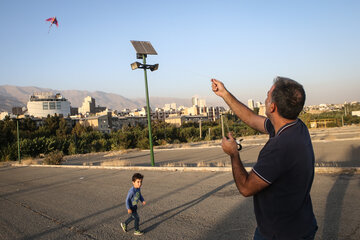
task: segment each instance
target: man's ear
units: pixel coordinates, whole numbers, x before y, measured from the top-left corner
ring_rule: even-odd
[[[277,107],[275,103],[273,101],[270,105],[270,112],[273,113],[277,110]]]

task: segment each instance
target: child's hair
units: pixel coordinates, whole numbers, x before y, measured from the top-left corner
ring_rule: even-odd
[[[139,173],[135,173],[132,177],[132,181],[134,182],[138,179],[142,179],[141,180],[145,177],[143,175]]]

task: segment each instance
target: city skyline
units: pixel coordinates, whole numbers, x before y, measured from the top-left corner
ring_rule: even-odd
[[[248,99],[263,102],[275,76],[286,76],[298,81],[303,85],[307,94],[306,105],[317,105],[323,103],[341,103],[360,100],[360,47],[358,43],[360,39],[360,32],[358,28],[360,4],[358,1],[347,1],[346,4],[336,1],[301,1],[297,2],[279,1],[186,1],[179,2],[155,1],[150,4],[140,1],[138,6],[130,2],[108,1],[101,2],[91,1],[73,1],[52,2],[39,0],[34,2],[22,1],[0,1],[0,26],[2,30],[2,37],[0,41],[0,85],[32,86],[62,90],[74,90],[101,91],[120,95],[129,98],[145,98],[143,71],[131,71],[130,64],[136,60],[136,54],[129,40],[141,40],[150,41],[159,55],[148,57],[147,62],[151,64],[159,63],[159,71],[148,72],[149,92],[150,97],[173,97],[190,98],[196,95],[208,102],[214,102],[219,104],[223,101],[212,93],[210,79],[214,77],[224,82],[225,86],[241,101],[246,104]],[[60,27],[53,26],[48,34],[49,24],[45,19],[56,16]]]
[[[52,89],[47,89],[35,88],[36,91],[23,87],[10,86],[3,88],[5,86],[0,86],[0,92],[5,92],[7,96],[2,96],[3,100],[7,99],[7,110],[2,108],[5,107],[0,103],[0,109],[6,111],[10,111],[10,102],[15,101],[11,106],[12,107],[25,107],[29,99],[35,94],[46,95],[46,94],[59,95],[63,97],[71,102],[71,107],[81,108],[84,100],[89,97],[96,99],[98,98],[93,95],[99,96],[101,105],[97,103],[98,107],[103,106],[112,110],[116,110],[120,111],[124,109],[140,109],[145,106],[145,98],[143,104],[138,104],[140,99],[136,99],[128,105],[121,102],[125,99],[121,96],[103,92],[93,92],[73,90],[64,90],[64,92]],[[161,108],[165,109],[171,107],[175,110],[177,108],[172,106],[189,107],[195,104],[201,107],[224,107],[225,109],[229,109],[225,102],[222,101],[218,104],[211,102],[207,103],[205,99],[200,98],[197,94],[190,98],[176,98],[166,97],[162,98],[154,97],[151,100],[151,108]],[[350,101],[346,102],[331,102],[312,105],[304,105],[305,108],[311,107],[315,107],[329,106],[333,105],[338,106],[346,104],[355,104],[360,102],[358,101]],[[246,105],[251,109],[258,108],[265,103],[261,101],[256,101],[253,99],[248,99]],[[114,107],[115,103],[122,105],[122,107]],[[133,106],[137,102],[138,106]],[[70,92],[70,98],[67,96]],[[17,104],[22,101],[22,104]],[[131,99],[124,100],[126,101],[131,100]]]

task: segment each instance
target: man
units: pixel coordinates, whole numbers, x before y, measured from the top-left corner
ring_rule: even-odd
[[[263,133],[268,133],[271,137],[260,152],[257,162],[250,173],[246,171],[241,161],[236,142],[231,133],[228,134],[228,138],[223,138],[222,145],[223,151],[231,157],[232,170],[235,183],[240,193],[245,197],[253,196],[254,207],[257,223],[257,227],[255,231],[254,240],[263,239],[284,239],[288,240],[295,239],[314,239],[317,228],[317,224],[313,211],[310,192],[314,176],[314,154],[311,139],[306,125],[297,117],[303,108],[305,101],[305,92],[302,85],[293,80],[281,77],[276,77],[265,101],[266,113],[267,118],[257,115],[242,103],[237,100],[224,86],[222,82],[212,78],[212,89],[215,94],[221,97],[238,117],[249,126]]]

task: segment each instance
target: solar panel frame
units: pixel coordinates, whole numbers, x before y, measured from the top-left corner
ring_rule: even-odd
[[[157,55],[157,53],[150,42],[148,41],[139,41],[131,40],[131,42],[136,51],[137,54],[153,55]]]

